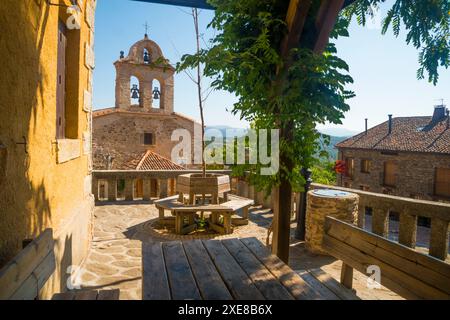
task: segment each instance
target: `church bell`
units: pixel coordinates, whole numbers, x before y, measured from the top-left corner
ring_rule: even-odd
[[[131,90],[131,98],[136,99],[140,98],[139,97],[139,90],[137,85],[135,84],[133,84]]]

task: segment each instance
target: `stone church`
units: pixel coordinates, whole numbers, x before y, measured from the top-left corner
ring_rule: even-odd
[[[138,41],[131,47],[127,56],[121,51],[119,60],[114,63],[116,70],[115,107],[97,110],[93,111],[93,163],[94,169],[101,170],[182,170],[186,168],[190,168],[189,164],[175,163],[170,160],[172,148],[178,143],[171,141],[172,132],[176,129],[187,129],[191,134],[191,145],[193,147],[194,127],[201,125],[187,116],[174,112],[174,69],[164,57],[161,49],[154,41],[150,40],[146,34],[143,40]],[[158,182],[153,180],[154,186],[155,191]],[[175,183],[169,181],[169,185]],[[135,188],[139,189],[139,183]]]

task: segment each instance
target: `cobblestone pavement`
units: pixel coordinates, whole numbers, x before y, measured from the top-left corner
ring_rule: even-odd
[[[158,210],[151,204],[122,203],[124,204],[108,204],[95,207],[94,216],[94,236],[91,250],[82,267],[81,280],[82,288],[101,289],[120,289],[120,299],[141,299],[141,254],[142,242],[153,242],[194,239],[199,236],[181,236],[157,233],[152,227],[158,216]],[[310,268],[321,267],[335,278],[339,280],[341,263],[330,257],[312,255],[304,248],[303,243],[296,242],[292,239],[290,264],[293,269],[299,271]],[[249,216],[250,220],[248,225],[235,227],[233,234],[224,236],[215,235],[214,238],[237,237],[257,237],[262,243],[266,243],[267,230],[272,218],[270,210],[258,208],[251,208]],[[398,299],[398,296],[386,289],[368,290],[365,284],[366,276],[355,272],[355,287],[360,297],[366,299]],[[201,238],[211,238],[212,234]]]

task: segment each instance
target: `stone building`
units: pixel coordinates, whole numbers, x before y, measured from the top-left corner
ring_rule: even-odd
[[[190,133],[191,159],[193,159],[194,142],[194,128],[201,125],[192,119],[181,114],[174,112],[174,69],[164,57],[159,46],[145,35],[144,39],[137,42],[131,47],[127,56],[122,51],[119,60],[115,62],[116,72],[115,107],[93,111],[93,163],[94,169],[103,170],[143,170],[138,164],[146,162],[145,158],[150,156],[154,158],[158,157],[159,161],[148,162],[145,170],[157,170],[161,168],[161,163],[166,170],[178,170],[186,168],[193,168],[188,159],[185,163],[174,163],[170,160],[173,147],[179,142],[171,140],[172,132],[177,129],[185,129]],[[173,189],[174,181],[152,181],[151,183],[160,193],[165,194],[165,185],[169,186],[169,194]],[[135,181],[135,194],[139,197],[142,181]],[[100,182],[100,188],[107,190],[107,187]]]
[[[450,201],[450,115],[444,105],[436,106],[432,117],[404,117],[392,118],[391,114],[388,121],[369,129],[364,132],[350,138],[336,145],[339,151],[339,159],[344,161],[346,168],[346,172],[337,176],[338,185],[368,191],[426,200],[445,201]]]
[[[0,90],[0,267],[15,264],[14,259],[27,243],[41,235],[46,229],[51,231],[54,242],[52,246],[55,256],[54,262],[45,266],[45,270],[51,270],[52,274],[38,294],[40,298],[48,298],[54,293],[66,290],[68,266],[81,264],[86,258],[92,236],[91,222],[94,203],[94,198],[91,192],[91,136],[90,129],[93,64],[94,24],[96,0],[78,1],[79,11],[68,13],[68,6],[75,5],[72,0],[54,1],[0,1],[1,56],[0,67],[2,79]],[[0,285],[0,294],[9,289]],[[17,277],[21,276],[24,271],[19,269]]]

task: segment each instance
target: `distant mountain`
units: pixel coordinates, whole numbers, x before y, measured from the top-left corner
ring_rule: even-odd
[[[351,130],[344,128],[326,128],[318,130],[323,134],[324,134],[336,137],[348,137],[353,136],[359,133],[359,132]]]
[[[332,161],[338,160],[337,159],[337,154],[338,150],[335,147],[335,145],[339,143],[348,138],[349,137],[344,137],[330,136],[330,143],[328,146],[324,145],[323,146],[323,150],[327,151],[329,156],[329,160]],[[322,139],[321,139],[322,141],[324,140]]]
[[[208,132],[208,130],[219,130],[224,138],[226,137],[226,132],[230,130],[231,134],[239,137],[243,136],[247,133],[247,129],[243,128],[236,128],[224,125],[218,125],[216,126],[206,126],[205,131],[205,137],[207,140],[213,136],[215,132]]]
[[[335,145],[353,135],[357,133],[343,128],[328,128],[330,129],[319,130],[322,134],[330,135],[330,145],[327,146],[323,145],[323,149],[328,152],[330,161],[333,161],[337,159],[337,150],[335,147]],[[213,135],[213,132],[208,132],[209,129],[219,130],[222,134],[224,138],[228,129],[232,134],[238,136],[238,137],[246,135],[248,129],[231,127],[232,126],[220,125],[216,126],[206,126],[205,136],[206,140],[210,140]],[[334,132],[338,134],[330,134]]]

